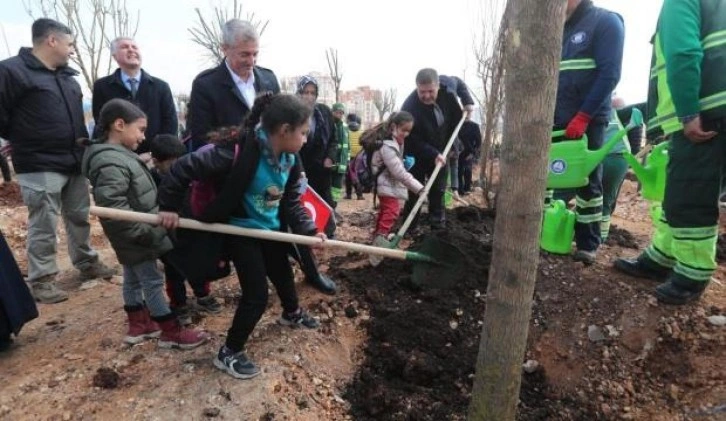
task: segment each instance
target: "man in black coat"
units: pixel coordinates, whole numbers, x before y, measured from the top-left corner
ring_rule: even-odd
[[[207,134],[212,130],[227,126],[240,125],[251,109],[256,97],[268,93],[276,94],[280,92],[280,86],[274,73],[270,70],[256,65],[256,61],[259,51],[259,37],[254,27],[247,22],[235,19],[226,23],[223,30],[223,39],[222,50],[226,58],[219,66],[202,72],[194,79],[190,97],[187,127],[191,135],[191,150],[195,150],[207,143]]]
[[[21,48],[19,55],[0,62],[0,136],[10,142],[13,165],[25,204],[28,208],[28,234],[27,238],[28,278],[35,299],[43,303],[55,303],[67,300],[68,294],[55,286],[54,279],[59,270],[56,262],[57,222],[62,216],[68,239],[68,253],[74,265],[81,273],[82,281],[98,277],[110,278],[115,272],[99,262],[98,253],[89,246],[90,226],[88,220],[90,203],[88,181],[80,172],[80,164],[84,149],[77,144],[77,139],[88,136],[84,121],[81,87],[74,77],[79,73],[67,66],[74,51],[74,41],[69,27],[51,19],[42,18],[35,21],[32,26],[33,48]]]
[[[134,103],[142,109],[147,115],[147,128],[145,132],[146,140],[135,150],[139,154],[146,154],[149,150],[150,141],[158,134],[165,134],[178,135],[178,120],[174,100],[168,84],[164,81],[151,75],[141,68],[142,58],[140,51],[134,39],[126,37],[120,37],[113,40],[110,45],[111,54],[119,67],[113,74],[99,79],[94,83],[92,103],[93,118],[98,121],[101,108],[111,99],[118,98],[125,99]],[[97,126],[93,136],[98,138],[101,129]]]
[[[444,200],[448,174],[445,157],[441,154],[463,115],[458,99],[461,99],[467,113],[473,111],[473,101],[464,82],[457,77],[440,76],[434,69],[426,68],[418,72],[416,78],[416,88],[403,103],[402,110],[410,112],[414,118],[414,126],[405,143],[405,154],[415,157],[415,164],[409,172],[424,185],[439,161],[444,166],[437,176],[428,194],[428,204],[430,223],[433,229],[443,228],[445,223]],[[402,214],[407,215],[412,209],[418,198],[416,194],[410,193]]]
[[[222,127],[240,125],[251,109],[257,96],[269,93],[276,94],[280,92],[280,86],[274,73],[270,70],[256,65],[256,60],[259,53],[259,36],[253,25],[246,21],[232,19],[222,26],[222,49],[225,59],[218,67],[201,72],[193,81],[188,112],[187,127],[191,135],[190,148],[193,151],[207,144],[207,135],[210,131]],[[331,279],[319,272],[310,248],[305,246],[291,247],[293,256],[299,261],[308,282],[323,292],[331,294],[336,292],[336,285]]]

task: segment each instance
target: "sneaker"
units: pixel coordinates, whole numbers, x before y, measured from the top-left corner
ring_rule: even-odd
[[[209,295],[205,297],[199,297],[196,299],[196,303],[199,309],[203,311],[207,312],[211,314],[216,314],[222,312],[222,306],[213,296]]]
[[[140,306],[136,308],[130,307],[125,307],[128,319],[128,328],[126,336],[124,338],[124,342],[130,345],[138,344],[148,339],[159,338],[161,331],[158,325],[150,319],[148,310]]]
[[[209,335],[201,331],[185,328],[180,325],[175,316],[171,319],[157,322],[162,331],[158,343],[158,347],[163,348],[176,348],[185,350],[192,349],[202,344],[209,339]]]
[[[344,196],[345,201],[346,200],[350,200],[352,199],[352,195],[348,194]]]
[[[374,237],[372,244],[373,246],[383,248],[389,248],[391,244],[383,234],[379,234]],[[383,257],[379,255],[370,254],[368,257],[370,264],[375,267],[379,265],[383,261]]]
[[[365,197],[361,194],[362,195],[357,195],[357,200],[365,200]]]
[[[105,280],[109,280],[116,275],[116,271],[112,268],[105,265],[98,260],[90,265],[80,270],[80,275],[81,281],[86,281],[98,278],[101,278]]]
[[[177,318],[178,321],[181,326],[188,326],[192,324],[192,316],[190,307],[186,305],[178,306],[171,309]]]
[[[260,374],[260,370],[242,351],[235,353],[230,350],[225,346],[222,346],[219,350],[217,355],[213,361],[214,366],[219,369],[226,372],[233,377],[239,379],[250,379]]]
[[[577,250],[573,255],[573,260],[581,262],[588,266],[594,264],[596,261],[596,251]]]
[[[54,304],[68,300],[68,294],[63,290],[54,285],[55,275],[51,274],[52,275],[46,275],[31,282],[30,283],[32,295],[37,302],[44,304]]]
[[[289,326],[295,328],[302,326],[311,329],[315,329],[319,327],[319,321],[315,318],[311,316],[301,309],[299,309],[293,313],[287,313],[283,312],[282,316],[278,321],[278,323],[284,326]]]

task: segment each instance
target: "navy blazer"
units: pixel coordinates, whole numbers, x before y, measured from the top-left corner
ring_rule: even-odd
[[[158,134],[178,135],[178,119],[174,100],[169,85],[164,81],[150,75],[142,69],[136,100],[132,100],[131,93],[124,84],[121,78],[121,70],[117,69],[113,74],[99,79],[94,84],[93,90],[92,107],[94,120],[98,123],[100,111],[104,104],[113,98],[120,98],[133,102],[141,108],[147,115],[147,128],[145,132],[146,141],[142,143],[136,151],[138,153],[144,153],[149,151],[150,140]],[[100,136],[100,127],[96,124],[93,135],[94,139]]]
[[[218,67],[201,72],[193,81],[187,117],[187,127],[191,135],[190,150],[195,150],[207,143],[207,134],[214,129],[227,126],[240,125],[250,110],[234,82],[224,60]],[[280,92],[280,86],[274,73],[270,70],[256,65],[253,70],[255,80],[254,85],[257,95],[269,92],[276,94]]]

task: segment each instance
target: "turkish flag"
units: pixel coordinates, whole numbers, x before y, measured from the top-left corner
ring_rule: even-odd
[[[301,201],[303,206],[314,221],[319,232],[325,232],[325,228],[334,211],[321,197],[321,196],[308,185],[305,191],[301,196]]]

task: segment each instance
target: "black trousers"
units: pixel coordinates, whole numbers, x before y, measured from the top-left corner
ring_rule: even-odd
[[[285,243],[238,237],[230,239],[228,248],[233,263],[237,271],[242,294],[233,318],[232,325],[229,329],[226,341],[226,346],[235,353],[243,349],[249,337],[265,310],[268,302],[268,277],[273,284],[282,303],[283,311],[290,314],[299,308],[297,293],[295,289],[293,272],[288,259],[289,245]]]
[[[458,172],[459,182],[459,190],[462,192],[470,192],[472,187],[473,176],[472,172],[473,164],[473,158],[466,158],[462,152],[459,158],[459,168]]]

